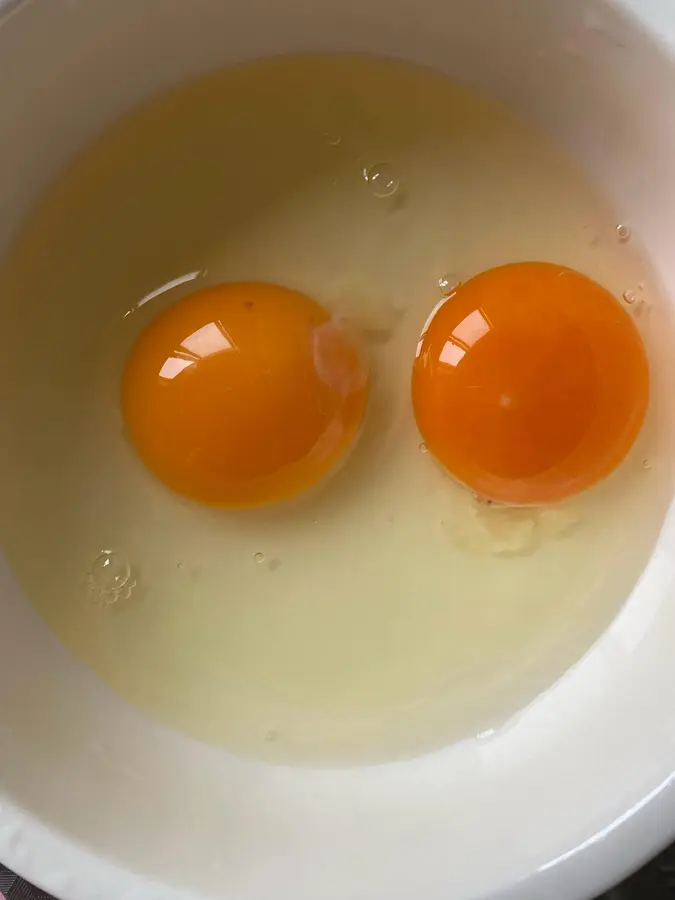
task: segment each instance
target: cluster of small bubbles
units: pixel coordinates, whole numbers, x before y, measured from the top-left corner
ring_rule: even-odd
[[[112,550],[103,550],[96,558],[86,575],[87,589],[89,595],[100,607],[106,607],[114,604],[122,600],[128,600],[136,586],[136,579],[132,577],[131,567],[127,559],[121,554]]]
[[[625,243],[629,241],[631,237],[631,229],[627,224],[623,223],[616,226],[616,232],[618,240],[622,243]]]
[[[438,285],[443,296],[448,296],[454,292],[460,285],[460,279],[455,274],[447,273],[439,278]]]
[[[363,176],[371,191],[377,198],[386,198],[392,196],[397,190],[399,186],[399,181],[394,169],[389,163],[381,163],[373,166],[369,169],[363,169]]]
[[[265,557],[263,553],[262,552],[259,552],[255,553],[254,558],[257,563],[261,563],[264,561]]]

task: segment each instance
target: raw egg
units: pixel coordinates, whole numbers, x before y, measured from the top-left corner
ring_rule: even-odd
[[[207,288],[184,297],[155,318],[141,334],[130,355],[123,375],[122,404],[127,431],[144,464],[171,489],[198,502],[229,507],[256,506],[286,499],[314,485],[336,466],[356,440],[365,414],[368,383],[367,369],[352,339],[317,302],[297,291],[265,283],[230,283]]]
[[[484,498],[506,504],[549,504],[577,494],[610,474],[622,462],[634,442],[645,417],[649,393],[648,365],[642,340],[631,317],[605,288],[574,270],[550,263],[524,261],[488,270],[461,285],[433,314],[421,337],[412,373],[412,399],[417,423],[428,449],[449,473]]]

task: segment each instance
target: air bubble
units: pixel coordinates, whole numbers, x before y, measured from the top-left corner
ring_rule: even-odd
[[[652,464],[650,460],[651,459],[646,458],[642,460],[642,465],[643,469],[648,470],[652,469]]]
[[[631,230],[629,226],[624,223],[616,226],[616,232],[618,239],[621,243],[625,243],[629,241],[631,237]]]
[[[421,453],[425,454],[428,452],[428,448],[426,444],[427,443],[422,442],[419,446],[419,449]]]
[[[129,599],[136,585],[136,581],[132,576],[131,566],[126,558],[121,554],[112,550],[103,550],[96,558],[86,576],[87,587],[89,596],[100,606],[109,606],[121,600]]]
[[[387,163],[381,163],[373,166],[369,169],[363,171],[364,178],[372,193],[379,198],[386,198],[392,196],[397,190],[399,186],[399,180],[392,166]]]
[[[327,131],[322,133],[322,136],[328,145],[333,146],[337,146],[341,143],[342,139],[341,134],[334,132]]]
[[[265,557],[263,553],[262,552],[259,552],[255,553],[254,558],[257,563],[261,563],[264,561]]]
[[[455,274],[447,273],[439,278],[438,285],[443,296],[448,296],[454,292],[460,285],[460,279]]]
[[[131,575],[131,568],[127,560],[119,553],[109,550],[103,550],[94,561],[89,574],[93,582],[102,590],[116,590],[125,586]]]
[[[641,296],[642,286],[638,285],[638,290],[628,290],[623,292],[622,297],[623,301],[629,308],[634,317],[638,318],[649,312],[649,303]]]

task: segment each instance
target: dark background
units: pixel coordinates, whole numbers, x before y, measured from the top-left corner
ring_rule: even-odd
[[[675,900],[675,844],[621,885],[596,900]],[[0,864],[0,893],[4,894],[8,900],[53,900],[47,894],[34,888],[21,879],[16,877]]]

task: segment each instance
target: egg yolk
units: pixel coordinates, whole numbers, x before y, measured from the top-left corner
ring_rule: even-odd
[[[233,507],[262,505],[290,497],[320,481],[346,453],[358,434],[366,408],[368,373],[352,341],[319,304],[297,291],[262,283],[232,283],[206,288],[184,297],[154,319],[144,330],[133,349],[123,374],[122,405],[127,431],[142,460],[157,477],[176,492],[203,503]]]
[[[429,450],[450,474],[485,499],[507,504],[549,504],[577,494],[611,473],[623,460],[635,440],[645,416],[649,392],[648,366],[642,341],[632,319],[608,291],[577,271],[550,263],[526,262],[506,265],[483,272],[462,285],[434,312],[420,340],[412,374],[412,398],[417,424]]]

